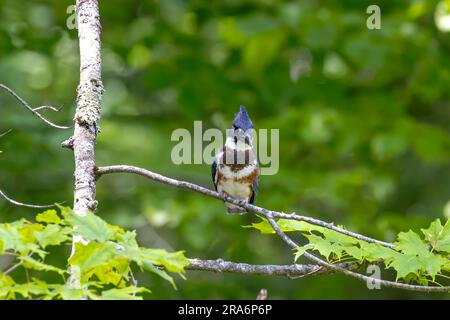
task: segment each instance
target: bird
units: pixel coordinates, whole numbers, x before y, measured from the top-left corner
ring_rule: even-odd
[[[217,192],[227,195],[239,200],[242,200],[253,205],[258,192],[260,171],[258,160],[253,150],[253,141],[252,132],[254,128],[251,120],[246,110],[245,106],[240,106],[240,110],[235,116],[224,146],[218,152],[214,158],[211,168],[212,179]],[[226,203],[227,214],[245,214],[247,210],[239,206],[228,203]]]

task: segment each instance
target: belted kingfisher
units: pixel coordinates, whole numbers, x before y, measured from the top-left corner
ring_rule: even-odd
[[[258,189],[260,170],[258,161],[252,149],[253,145],[252,133],[253,125],[244,106],[240,106],[240,111],[235,115],[230,132],[227,138],[224,146],[217,154],[212,164],[212,178],[216,191],[223,193],[240,200],[244,200],[252,204],[254,202]],[[238,206],[226,202],[227,212],[230,214],[245,214],[247,210]]]

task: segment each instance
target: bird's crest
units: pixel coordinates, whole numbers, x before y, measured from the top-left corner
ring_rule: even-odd
[[[253,125],[251,119],[250,119],[244,106],[240,105],[240,111],[236,114],[234,119],[232,125],[235,130],[238,129],[243,129],[241,130],[246,131],[252,129],[253,129]]]

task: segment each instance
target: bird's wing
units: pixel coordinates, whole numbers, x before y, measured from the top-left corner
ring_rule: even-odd
[[[212,180],[216,191],[217,191],[217,167],[218,159],[219,158],[215,157],[212,164],[211,169]]]
[[[255,199],[258,192],[259,184],[259,177],[256,177],[256,178],[252,185],[251,190],[252,188],[252,193],[250,197],[249,202],[251,204],[253,204]]]
[[[255,159],[256,165],[258,168],[258,175],[253,183],[251,187],[252,194],[251,195],[249,201],[250,204],[253,204],[259,189],[259,180],[260,168],[258,159]]]

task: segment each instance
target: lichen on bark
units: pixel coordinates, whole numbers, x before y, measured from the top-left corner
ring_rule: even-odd
[[[101,81],[102,80],[94,79],[89,82],[84,82],[79,85],[77,89],[77,108],[75,116],[75,120],[78,124],[83,125],[89,125],[87,126],[95,125],[98,130],[98,122],[100,118],[101,106],[101,102],[104,91],[103,85]]]

